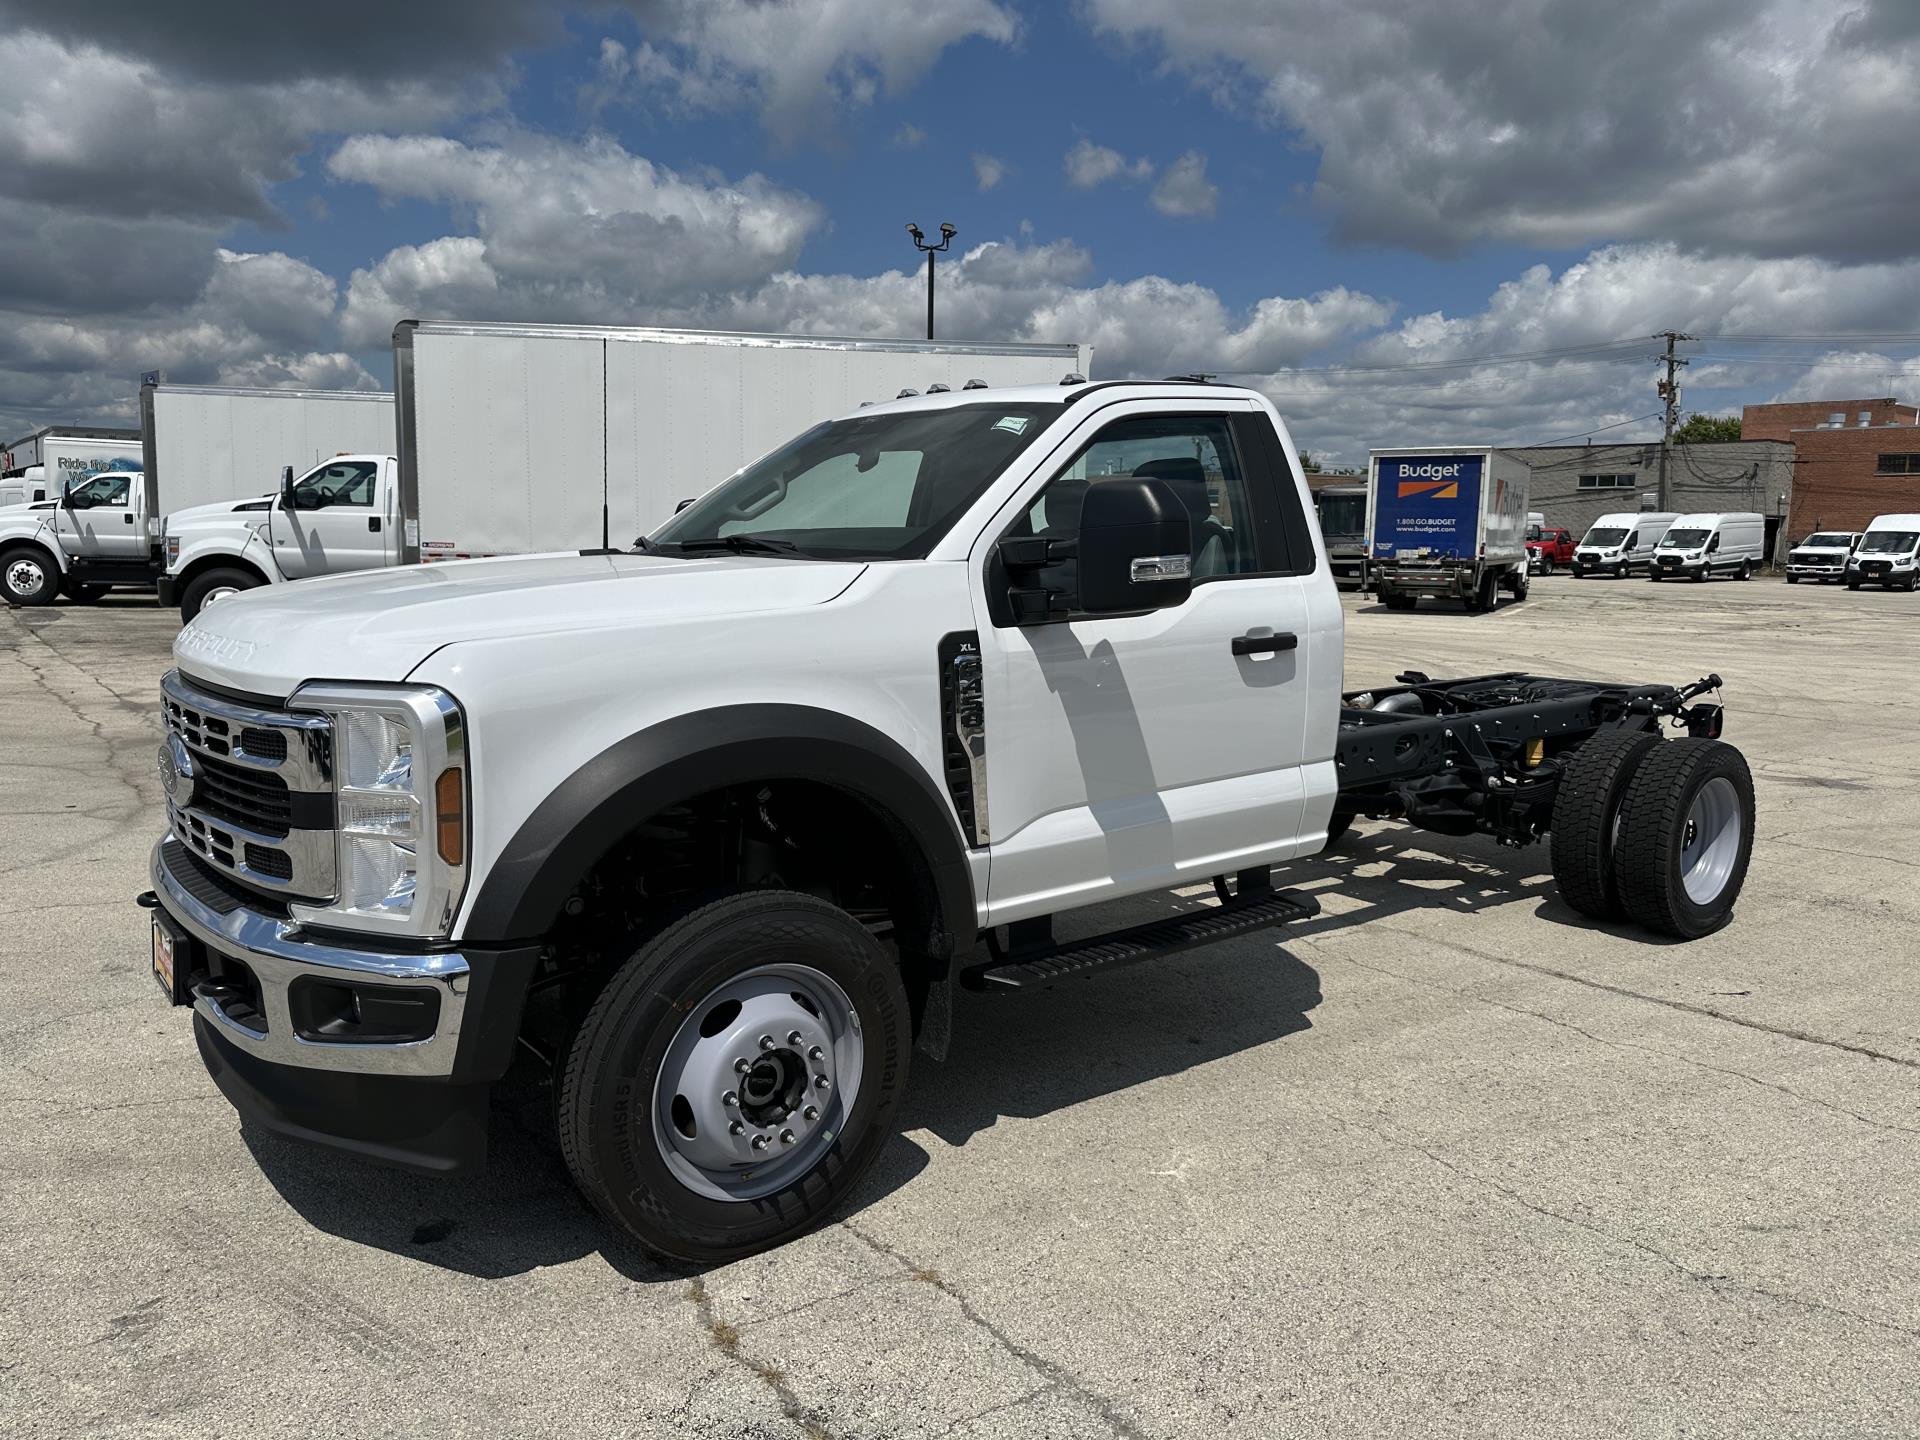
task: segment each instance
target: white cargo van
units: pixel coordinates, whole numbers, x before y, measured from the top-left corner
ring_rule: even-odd
[[[1657,545],[1648,573],[1648,579],[1687,578],[1703,582],[1718,572],[1745,581],[1765,563],[1765,520],[1760,514],[1744,512],[1709,512],[1677,515]]]
[[[1592,574],[1608,574],[1619,577],[1650,567],[1656,547],[1670,525],[1680,517],[1670,512],[1636,511],[1603,515],[1594,522],[1575,550],[1572,565],[1573,575],[1580,579]]]
[[[1846,581],[1849,590],[1858,590],[1862,584],[1878,584],[1887,589],[1901,588],[1910,592],[1920,587],[1920,514],[1884,514],[1873,519],[1847,566]]]
[[[1786,581],[1793,585],[1803,578],[1819,581],[1844,579],[1848,561],[1864,536],[1861,532],[1832,532],[1823,531],[1812,534],[1789,551],[1786,562]]]

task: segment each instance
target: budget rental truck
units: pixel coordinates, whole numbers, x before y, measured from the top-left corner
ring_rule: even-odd
[[[203,513],[167,526],[165,594],[191,618],[206,601],[260,585],[400,564],[629,544],[709,486],[801,431],[847,409],[901,394],[1057,382],[1066,374],[1086,375],[1091,350],[1081,345],[968,344],[622,327],[408,322],[394,330],[397,434],[392,454],[345,455],[305,476],[286,475],[280,496],[238,514]]]
[[[1493,611],[1503,590],[1519,601],[1528,594],[1528,557],[1525,541],[1530,470],[1522,458],[1495,448],[1414,448],[1373,451],[1370,457],[1367,524],[1371,586],[1387,609],[1411,609],[1420,598],[1459,598],[1471,612]]]
[[[922,392],[810,424],[629,544],[394,569],[257,589],[208,607],[179,633],[162,687],[164,820],[150,859],[151,968],[219,1088],[250,1124],[367,1159],[445,1175],[485,1162],[490,1091],[516,1057],[550,1076],[559,1145],[575,1183],[612,1225],[668,1256],[711,1264],[784,1241],[831,1216],[899,1127],[914,1050],[944,1055],[958,988],[1004,997],[1088,978],[1124,985],[1125,967],[1312,917],[1314,896],[1274,885],[1274,864],[1321,853],[1360,815],[1519,847],[1547,839],[1561,899],[1581,914],[1685,941],[1729,922],[1754,843],[1753,783],[1705,676],[1689,684],[1500,673],[1442,680],[1417,672],[1343,695],[1343,610],[1288,430],[1258,391],[1186,380]],[[1099,935],[1054,920],[1119,897],[1211,885],[1209,903],[1171,894],[1159,919]]]

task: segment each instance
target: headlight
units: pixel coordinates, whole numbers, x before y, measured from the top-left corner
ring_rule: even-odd
[[[296,917],[317,923],[425,937],[447,936],[465,886],[467,837],[464,723],[458,705],[443,691],[430,687],[319,683],[302,687],[289,702],[290,708],[322,711],[332,716],[332,762],[338,890],[331,905],[292,907]]]
[[[166,565],[169,569],[177,563],[180,551],[180,538],[173,536],[167,536],[164,541]]]

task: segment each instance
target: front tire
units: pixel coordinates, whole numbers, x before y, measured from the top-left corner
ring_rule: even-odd
[[[191,623],[206,605],[227,596],[259,586],[263,581],[253,572],[234,568],[216,568],[201,573],[189,582],[182,594],[180,609],[184,623]]]
[[[672,1258],[702,1264],[728,1261],[788,1241],[826,1219],[871,1165],[891,1135],[905,1090],[911,1042],[909,1008],[897,965],[862,926],[833,905],[799,892],[766,890],[735,893],[685,915],[644,940],[598,995],[569,1047],[558,1083],[557,1118],[563,1156],[579,1189],[608,1220],[649,1248]]]
[[[61,576],[44,554],[34,547],[22,546],[0,554],[0,592],[10,604],[20,606],[44,606],[52,604],[59,591]]]
[[[1603,730],[1592,735],[1564,764],[1551,815],[1551,866],[1561,898],[1576,911],[1599,920],[1616,921],[1626,918],[1616,873],[1616,847],[1622,803],[1629,785],[1648,753],[1659,743],[1657,735],[1643,731]]]
[[[1659,745],[1639,765],[1621,803],[1618,866],[1620,891],[1630,917],[1641,926],[1675,938],[1694,940],[1726,925],[1744,882],[1751,854],[1755,810],[1752,776],[1740,751],[1720,741],[1687,738]]]

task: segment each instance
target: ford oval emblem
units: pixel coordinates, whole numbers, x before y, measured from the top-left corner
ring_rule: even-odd
[[[191,805],[195,792],[196,777],[191,752],[178,735],[172,735],[159,747],[158,768],[162,787],[171,803],[178,808],[185,808]]]

